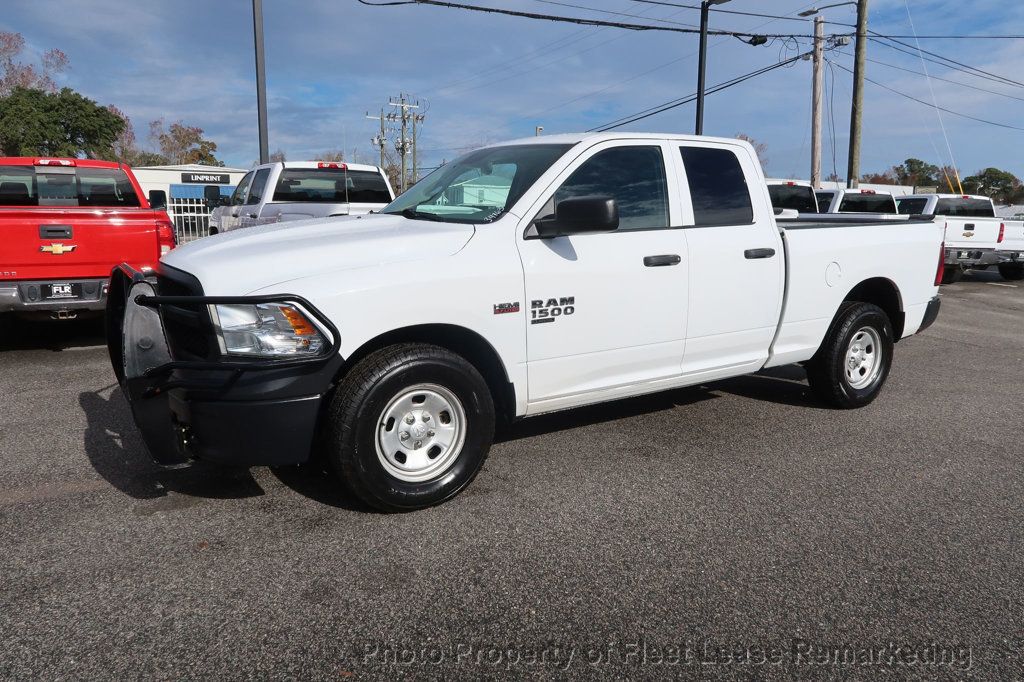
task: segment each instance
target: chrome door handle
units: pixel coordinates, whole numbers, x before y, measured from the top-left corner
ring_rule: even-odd
[[[248,216],[249,218],[253,218],[254,219],[258,217],[258,214],[256,213],[249,213]]]
[[[746,259],[759,259],[770,258],[775,255],[775,248],[757,248],[755,249],[749,249],[744,251],[744,255]]]
[[[679,264],[681,261],[681,256],[674,254],[665,254],[663,255],[656,255],[644,257],[643,262],[646,267],[652,267],[673,266]]]

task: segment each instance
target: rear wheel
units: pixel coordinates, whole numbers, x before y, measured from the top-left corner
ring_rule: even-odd
[[[872,304],[857,302],[845,302],[837,314],[819,351],[806,367],[810,386],[819,399],[839,408],[855,408],[867,405],[877,397],[889,373],[893,352],[893,334],[890,322],[884,311]]]
[[[1001,276],[1006,280],[1015,281],[1024,280],[1024,263],[1001,263],[998,267]]]
[[[441,347],[423,344],[400,344],[382,349],[361,360],[340,383],[331,404],[327,452],[338,473],[356,496],[374,508],[389,512],[414,510],[444,502],[462,491],[479,472],[493,439],[495,419],[494,406],[488,386],[477,370],[465,359]]]
[[[946,265],[943,272],[942,284],[948,284],[955,283],[961,280],[965,270],[959,265]]]

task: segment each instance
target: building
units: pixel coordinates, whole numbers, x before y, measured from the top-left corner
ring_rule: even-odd
[[[184,243],[207,234],[209,210],[204,200],[204,187],[208,185],[218,186],[222,195],[230,195],[248,170],[244,169],[192,164],[145,167],[132,167],[145,195],[151,190],[163,190],[168,197],[168,212],[174,223],[179,243]]]

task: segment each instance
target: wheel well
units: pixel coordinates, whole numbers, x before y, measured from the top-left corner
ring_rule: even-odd
[[[440,346],[458,354],[471,363],[480,373],[488,385],[494,401],[496,414],[508,421],[515,419],[515,391],[497,352],[489,342],[477,333],[464,327],[445,324],[429,324],[407,327],[387,332],[366,342],[347,358],[339,374],[339,378],[346,373],[364,357],[382,348],[398,343],[416,342]]]
[[[844,301],[854,301],[874,304],[883,310],[889,318],[894,334],[894,340],[899,340],[903,334],[905,319],[901,298],[898,288],[891,280],[883,278],[873,278],[861,282],[846,295]]]

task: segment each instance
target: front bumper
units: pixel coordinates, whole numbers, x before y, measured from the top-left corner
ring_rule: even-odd
[[[205,361],[175,359],[159,309],[187,297],[192,304],[264,301],[266,297],[160,296],[141,274],[122,267],[113,273],[107,312],[108,347],[114,369],[150,454],[161,465],[180,465],[196,460],[233,465],[284,465],[304,462],[310,457],[325,396],[343,363],[337,352],[338,332],[331,324],[324,323],[333,339],[329,350],[318,357],[290,360],[240,360],[226,357]],[[292,296],[287,299],[299,302],[323,324],[324,320],[311,305]]]
[[[68,311],[104,311],[106,304],[108,285],[108,279],[64,279],[62,280],[39,280],[8,282],[0,282],[0,313],[9,312],[29,312],[56,313]],[[73,298],[44,299],[42,292],[44,285],[71,284],[81,291],[80,296]]]

